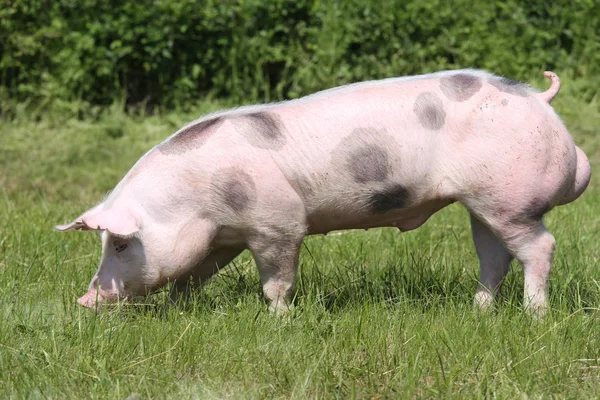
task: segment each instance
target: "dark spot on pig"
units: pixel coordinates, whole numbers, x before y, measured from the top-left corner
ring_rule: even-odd
[[[460,102],[465,101],[469,99],[481,89],[482,83],[481,79],[473,75],[463,73],[459,73],[450,76],[441,78],[440,81],[440,89],[449,100]]]
[[[225,204],[226,202],[233,210],[238,212],[243,211],[247,208],[250,198],[246,188],[242,182],[238,180],[232,180],[227,182],[226,186],[224,187],[224,191],[226,194]]]
[[[508,105],[509,101],[506,99],[502,99],[501,101],[501,105],[504,106]]]
[[[363,184],[369,182],[383,182],[391,178],[393,174],[393,156],[397,154],[396,150],[398,145],[394,137],[386,133],[386,129],[378,129],[370,127],[352,129],[351,133],[342,139],[331,153],[331,166],[328,171],[339,171],[344,182]],[[319,177],[311,177],[313,185],[318,185]],[[327,174],[322,178],[327,179]]]
[[[230,168],[216,173],[213,179],[211,187],[213,199],[216,202],[215,206],[225,205],[235,213],[241,213],[249,209],[256,199],[256,189],[255,184],[251,176],[242,170],[237,168]]]
[[[530,220],[537,221],[541,220],[544,215],[552,209],[552,208],[549,202],[536,197],[527,205],[523,211],[523,214],[526,220]]]
[[[514,95],[523,97],[527,97],[529,93],[529,89],[527,85],[521,82],[516,81],[509,78],[503,77],[494,77],[489,79],[489,83],[496,88],[502,92]]]
[[[161,153],[168,155],[178,155],[202,146],[211,134],[221,125],[224,120],[223,117],[215,117],[192,125],[186,128],[159,145],[158,148]]]
[[[414,104],[414,110],[422,126],[431,130],[438,130],[442,128],[445,123],[445,117],[446,115],[443,106],[442,100],[433,92],[423,92],[418,95]]]
[[[364,145],[364,147],[351,151],[346,160],[346,166],[353,178],[357,183],[378,182],[382,182],[386,180],[391,172],[391,165],[389,161],[387,152],[381,147],[374,145]]]
[[[513,87],[522,85],[522,83],[518,81],[514,80],[510,78],[505,77],[501,77],[499,80],[501,84],[502,84],[506,86]]]
[[[393,184],[381,190],[374,191],[369,197],[368,204],[372,211],[377,214],[382,214],[394,210],[404,208],[408,205],[409,199],[409,194],[407,189],[403,185],[397,184]]]
[[[256,147],[273,150],[279,150],[285,145],[286,141],[283,131],[283,123],[277,115],[262,111],[243,115],[249,126],[243,128],[244,135],[249,142],[251,144]]]

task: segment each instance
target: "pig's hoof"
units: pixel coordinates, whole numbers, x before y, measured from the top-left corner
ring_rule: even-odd
[[[492,310],[494,305],[494,295],[487,290],[478,290],[475,295],[474,302],[474,306],[480,311],[484,312],[488,312]]]
[[[281,301],[277,302],[274,302],[269,305],[269,312],[274,315],[283,315],[287,314],[290,310],[290,309],[289,305],[285,302]]]
[[[547,304],[545,303],[544,303],[525,302],[524,307],[527,312],[533,316],[537,318],[542,318],[547,314],[548,310]]]

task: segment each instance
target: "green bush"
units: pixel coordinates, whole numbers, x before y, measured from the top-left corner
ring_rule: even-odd
[[[594,78],[600,71],[600,2],[588,0],[477,2],[466,0],[395,1],[353,0],[334,2],[311,0],[237,0],[136,0],[0,0],[0,113],[10,116],[21,108],[36,111],[51,109],[83,113],[117,102],[132,107],[185,107],[208,95],[229,97],[238,102],[263,101],[297,97],[320,89],[354,81],[464,67],[483,68],[519,79],[528,79],[548,68],[573,77]]]

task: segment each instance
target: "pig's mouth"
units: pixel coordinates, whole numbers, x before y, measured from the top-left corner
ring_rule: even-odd
[[[97,307],[102,304],[103,305],[110,303],[114,303],[120,299],[124,299],[125,297],[120,296],[116,293],[111,293],[100,290],[95,290],[90,290],[76,301],[83,306],[88,308],[92,308]]]

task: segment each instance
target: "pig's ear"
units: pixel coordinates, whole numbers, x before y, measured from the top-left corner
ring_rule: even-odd
[[[134,234],[139,231],[139,227],[133,215],[127,211],[105,210],[99,210],[96,208],[85,213],[69,224],[54,226],[58,231],[79,230],[106,230],[116,236],[126,237]]]

